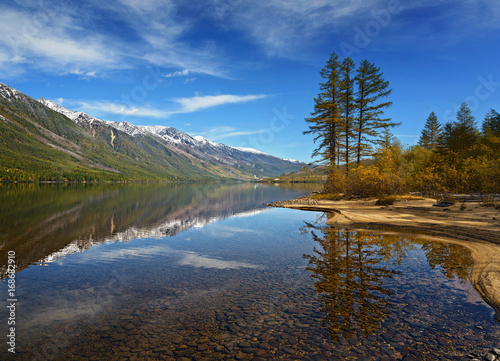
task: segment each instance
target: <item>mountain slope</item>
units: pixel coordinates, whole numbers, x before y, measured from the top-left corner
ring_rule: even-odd
[[[0,83],[0,180],[188,180],[247,179],[270,176],[297,169],[299,165],[256,151],[245,151],[209,141],[203,138],[194,138],[171,127],[153,126],[136,126],[126,122],[120,123],[101,120],[80,112],[71,111],[45,99],[35,100],[12,88]]]

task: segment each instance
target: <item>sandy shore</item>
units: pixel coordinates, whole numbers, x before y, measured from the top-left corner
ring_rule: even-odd
[[[494,307],[500,321],[500,210],[493,207],[487,207],[479,203],[465,203],[465,208],[461,209],[461,203],[448,207],[438,207],[432,206],[437,202],[433,199],[413,200],[406,201],[402,200],[397,201],[391,206],[381,206],[375,205],[376,199],[331,201],[302,199],[280,202],[269,205],[302,210],[332,212],[331,218],[327,221],[328,225],[358,230],[364,225],[377,225],[390,226],[394,230],[389,233],[405,234],[411,231],[411,236],[450,242],[462,245],[470,249],[474,260],[474,266],[471,278],[471,283],[484,300]],[[387,230],[380,233],[388,233]]]

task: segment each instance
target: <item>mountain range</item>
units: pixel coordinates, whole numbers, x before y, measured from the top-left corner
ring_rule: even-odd
[[[231,179],[236,180],[249,180],[275,176],[300,169],[300,162],[282,159],[251,148],[237,148],[214,142],[200,136],[193,137],[174,128],[165,126],[139,126],[126,122],[113,122],[95,118],[85,113],[69,110],[47,99],[34,99],[0,82],[0,180],[9,181],[97,181],[190,181]]]

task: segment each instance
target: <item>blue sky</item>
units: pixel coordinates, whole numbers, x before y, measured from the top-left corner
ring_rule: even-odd
[[[319,72],[333,50],[341,57],[351,56],[356,63],[366,58],[380,68],[393,89],[391,98],[393,105],[385,114],[403,124],[392,131],[406,144],[415,144],[428,115],[433,110],[442,124],[453,119],[459,104],[466,100],[480,124],[490,107],[500,112],[500,3],[496,0],[302,0],[209,0],[201,1],[161,0],[75,1],[14,0],[0,4],[0,81],[36,98],[48,98],[70,109],[81,111],[106,120],[126,121],[139,125],[163,125],[233,146],[252,147],[281,157],[310,161],[314,145],[311,136],[301,135],[307,128],[304,120],[313,109],[313,99],[318,94]]]

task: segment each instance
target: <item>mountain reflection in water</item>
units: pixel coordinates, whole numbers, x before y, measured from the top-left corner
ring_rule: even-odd
[[[109,242],[126,241],[139,238],[157,238],[173,236],[192,227],[200,227],[221,219],[243,214],[265,211],[264,202],[287,199],[308,193],[318,185],[287,185],[279,187],[253,183],[163,184],[140,184],[20,184],[0,185],[0,259],[7,259],[7,251],[14,251],[16,255],[17,269],[19,271],[33,264],[45,264],[68,254],[82,252],[95,245]],[[6,277],[6,267],[2,262],[0,272],[1,279]]]
[[[315,290],[322,304],[325,315],[323,324],[334,342],[341,337],[349,338],[358,332],[367,336],[380,327],[389,315],[392,307],[391,297],[394,293],[385,285],[394,275],[402,273],[393,268],[407,258],[410,251],[420,244],[429,265],[433,269],[440,269],[448,279],[458,278],[465,284],[471,275],[473,263],[470,251],[459,245],[419,240],[414,239],[410,240],[401,236],[355,231],[330,227],[318,227],[308,222],[303,231],[311,229],[312,238],[317,244],[312,255],[303,255],[309,262],[307,269],[315,280]]]

